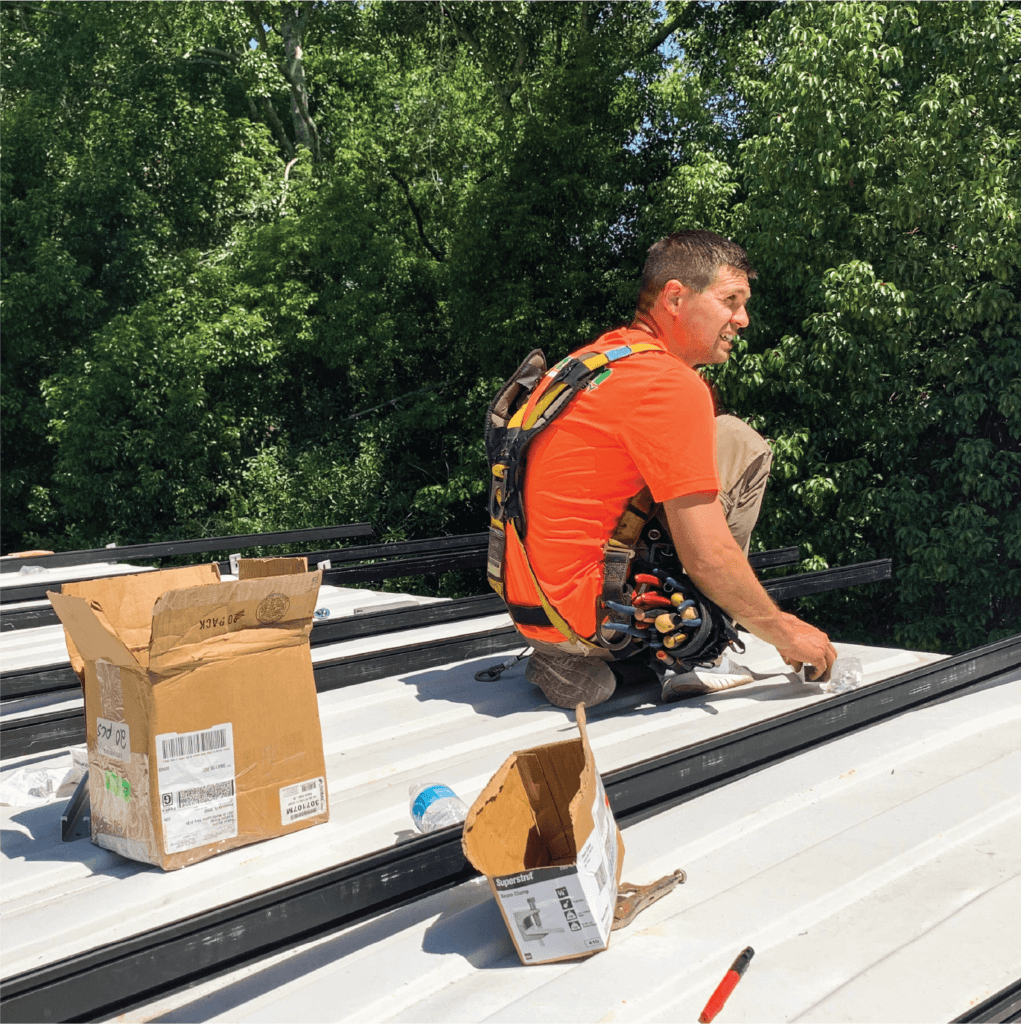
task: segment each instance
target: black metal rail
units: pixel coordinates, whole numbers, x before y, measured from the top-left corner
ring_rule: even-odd
[[[0,1014],[5,1022],[93,1019],[118,1013],[322,935],[463,882],[475,874],[461,853],[459,827],[428,835],[117,943],[109,944],[0,982]],[[718,787],[856,730],[987,681],[1006,682],[1020,677],[1021,635],[922,668],[722,737],[663,755],[604,776],[604,784],[618,822],[625,827]]]
[[[511,627],[472,636],[428,643],[319,662],[314,668],[317,690],[321,691],[376,679],[400,671],[419,671],[444,663],[478,657],[519,646],[524,642]],[[495,595],[482,595],[454,602],[366,615],[356,619],[313,627],[316,645],[364,636],[398,633],[440,622],[461,621],[500,611]],[[84,718],[81,709],[72,709],[67,712],[0,720],[0,738],[6,758],[25,756],[84,742]],[[887,579],[890,575],[890,560],[798,575],[764,583],[767,591],[783,599]],[[68,666],[50,666],[42,669],[8,673],[0,679],[0,693],[4,700],[47,694],[74,696],[77,678]]]
[[[22,558],[5,558],[0,561],[3,572],[17,572],[22,566],[65,567],[86,564],[99,561],[143,559],[158,559],[186,554],[205,553],[315,541],[374,536],[374,531],[370,523],[349,524],[276,532],[191,539],[119,546],[110,548],[86,549]]]
[[[356,616],[328,620],[315,624],[310,639],[313,647],[363,637],[403,632],[407,630],[501,613],[506,609],[503,601],[494,592],[470,597],[432,603],[413,607],[366,613]]]
[[[48,694],[52,695],[73,690],[80,694],[80,686],[78,678],[69,663],[5,672],[0,678],[0,699],[5,702],[18,699]]]
[[[323,692],[396,674],[418,672],[438,665],[471,659],[526,646],[514,627],[507,626],[471,635],[423,643],[376,652],[339,657],[314,664],[313,672],[317,691]],[[82,707],[59,711],[0,720],[0,745],[5,759],[29,756],[85,742],[85,721]],[[78,698],[82,694],[76,677],[69,666],[65,670],[76,686],[55,691],[54,700]]]
[[[48,605],[34,608],[22,608],[5,610],[0,609],[0,632],[4,633],[15,630],[35,628],[43,626],[59,624],[59,620],[52,608]]]
[[[324,572],[324,582],[333,585],[366,581],[380,581],[398,576],[448,571],[453,568],[479,568],[484,566],[488,534],[444,536],[412,541],[353,546],[346,548],[301,552],[312,567],[323,561],[365,563],[357,566],[332,568]],[[0,612],[0,631],[55,624],[59,621],[51,608],[9,608]],[[57,589],[60,581],[49,580],[35,584],[27,583],[0,591],[0,603],[10,604],[44,599],[47,591]],[[408,557],[424,553],[428,556],[419,563],[413,563]],[[118,559],[127,559],[127,548],[115,549]],[[222,573],[229,572],[229,561],[218,562]],[[243,538],[213,538],[208,543],[225,540],[247,540]],[[224,547],[210,547],[208,551],[221,551]],[[251,535],[271,538],[286,535]],[[104,550],[108,561],[111,552]]]
[[[334,549],[303,552],[312,567],[324,560],[365,563],[350,567],[334,568],[324,571],[324,582],[333,585],[370,581],[380,581],[401,576],[446,572],[452,569],[479,568],[484,566],[488,534],[473,534]],[[9,604],[45,599],[47,591],[56,589],[61,584],[56,579],[36,583],[26,583],[0,591],[0,604]],[[8,609],[0,618],[3,629],[18,628],[21,615],[28,615],[32,624],[48,624],[56,621],[55,617],[42,622],[37,615],[41,609]],[[143,558],[140,554],[127,555],[128,548],[116,549],[119,560]],[[206,543],[211,544],[217,541],[251,539],[246,538],[212,538]],[[229,561],[218,562],[222,573],[229,572]],[[428,552],[425,558],[417,560],[407,557]],[[202,550],[221,551],[225,547],[209,547]],[[80,582],[97,577],[81,577],[73,582]],[[286,535],[253,535],[268,538]],[[106,551],[106,561],[110,561],[110,551]],[[264,540],[263,545],[268,546],[272,541]]]
[[[388,560],[323,571],[324,584],[341,586],[355,583],[378,582],[394,578],[438,574],[456,570],[482,569],[485,565],[487,557],[486,547],[481,545],[473,549],[452,552],[448,551],[417,558]]]
[[[863,584],[884,581],[892,578],[892,559],[883,559],[790,576],[763,582],[763,586],[776,602]]]
[[[954,1019],[953,1024],[972,1024],[972,1022],[989,1022],[989,1024],[1003,1024],[1021,1021],[1021,979],[1018,980],[972,1008],[962,1015]]]
[[[431,625],[462,621],[503,612],[503,601],[494,593],[477,596],[406,608],[375,612],[318,623],[313,627],[310,637],[311,646],[316,647],[362,637],[393,633],[398,634]],[[0,697],[3,701],[77,689],[78,679],[68,663],[6,672],[0,679]]]
[[[337,585],[382,581],[394,578],[484,568],[489,534],[474,534],[304,552],[311,566],[326,560],[333,562],[354,562],[359,564],[338,566],[324,571],[324,584]],[[0,631],[55,624],[59,621],[51,608],[9,608],[0,613]],[[58,581],[51,580],[35,584],[30,583],[0,591],[0,605],[44,599],[47,591],[60,586]],[[801,555],[797,546],[752,554],[748,560],[754,569],[761,570],[795,564]],[[115,549],[119,558],[127,558],[128,548]],[[207,542],[248,539],[240,538],[214,538]],[[291,535],[266,534],[250,536],[266,538]],[[228,572],[228,562],[221,562],[221,572]],[[225,549],[217,546],[206,550],[216,551]],[[425,556],[417,559],[410,556],[421,555]]]
[[[387,559],[396,556],[409,556],[417,554],[437,555],[467,549],[484,549],[488,542],[488,532],[462,535],[443,536],[419,540],[379,543],[375,545],[362,545],[340,549],[305,552],[311,566],[328,559],[333,562],[359,562],[371,559]]]
[[[361,637],[408,630],[431,624],[458,621],[482,615],[499,613],[503,608],[502,601],[493,593],[414,608],[374,613],[318,623],[313,628],[310,640],[313,646]],[[0,676],[0,701],[58,691],[77,685],[77,680],[70,668],[66,664],[11,671]],[[817,592],[806,588],[824,584],[823,589],[859,583],[889,577],[889,561],[882,563],[864,563],[861,572],[856,572],[857,567],[800,575],[765,583],[766,589],[784,588],[784,596],[792,589],[800,593]],[[794,547],[752,555],[751,561],[754,569],[796,562],[799,548]],[[37,624],[60,624],[52,608],[29,610]],[[873,564],[885,565],[887,572],[885,577],[876,575]],[[48,615],[46,622],[37,621],[42,612]],[[400,563],[403,572],[408,563]],[[396,566],[397,562],[381,563]]]

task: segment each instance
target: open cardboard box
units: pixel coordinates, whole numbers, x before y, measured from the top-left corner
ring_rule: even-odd
[[[581,957],[608,947],[625,848],[596,768],[587,736],[583,704],[576,709],[579,738],[519,751],[510,756],[486,786],[467,814],[462,841],[466,858],[487,877],[522,963],[528,965]]]
[[[220,852],[327,821],[329,816],[320,722],[308,640],[321,577],[293,558],[280,575],[262,575],[263,562],[237,582],[222,583],[216,564],[64,584],[61,592],[47,594],[64,627],[72,664],[84,686],[92,841],[124,856],[169,870],[207,858]]]

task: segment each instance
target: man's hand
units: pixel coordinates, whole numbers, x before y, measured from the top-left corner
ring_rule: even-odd
[[[755,576],[746,557],[731,535],[724,513],[714,492],[686,496],[665,502],[664,507],[673,541],[683,566],[699,588],[713,601],[752,634],[776,647],[784,661],[799,671],[802,664],[811,664],[815,669],[812,681],[827,680],[837,653],[824,632],[777,608]]]
[[[815,671],[810,681],[828,681],[837,653],[826,634],[795,616],[780,612],[781,617],[785,620],[792,637],[792,641],[782,646],[778,644],[777,649],[784,661],[792,667],[798,673],[804,665],[813,667]]]

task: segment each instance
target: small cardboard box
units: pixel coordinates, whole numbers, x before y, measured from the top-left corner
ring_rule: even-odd
[[[329,820],[326,777],[317,701],[308,638],[322,573],[301,572],[223,583],[214,564],[67,584],[49,598],[63,624],[73,665],[84,685],[92,841],[127,857],[172,870],[239,846],[288,833]]]
[[[296,573],[304,573],[308,571],[307,556],[285,556],[283,557],[248,558],[238,559],[238,580],[244,580]]]
[[[580,738],[515,752],[495,774],[467,814],[462,841],[466,858],[487,877],[522,963],[529,965],[585,956],[608,947],[625,848],[596,768],[586,731],[584,709],[580,704],[576,710]]]

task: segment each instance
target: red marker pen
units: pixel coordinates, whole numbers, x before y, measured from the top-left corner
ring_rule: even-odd
[[[709,1024],[719,1012],[743,975],[754,953],[753,947],[746,947],[735,960],[726,974],[710,998],[699,1017],[700,1024]]]

